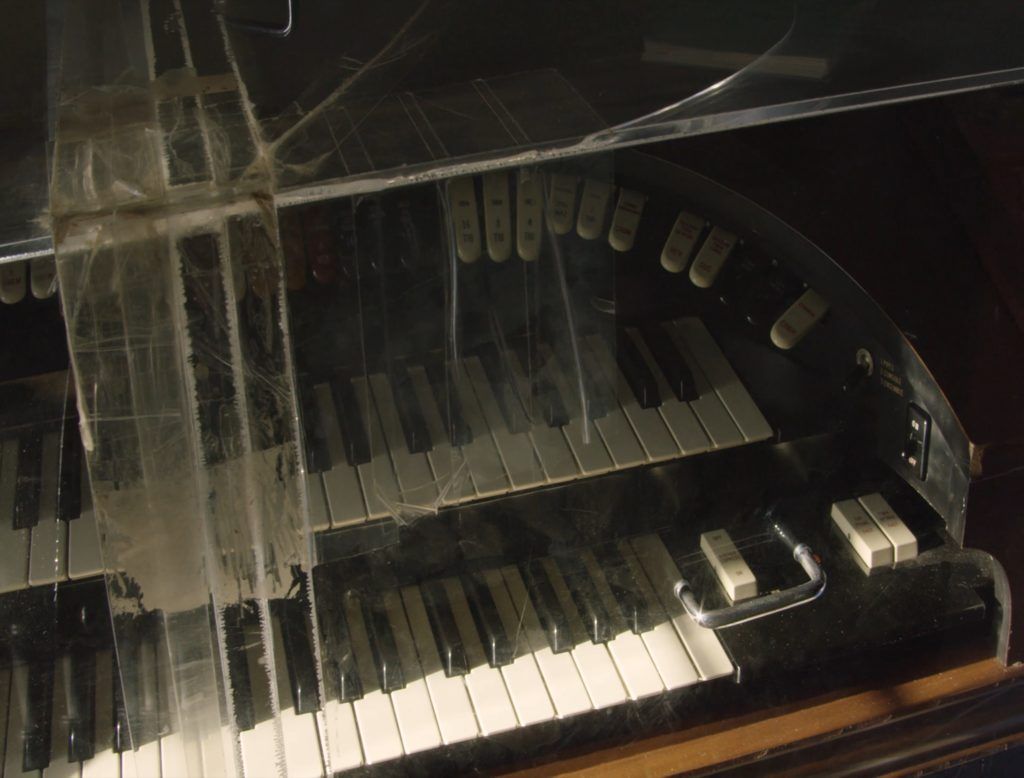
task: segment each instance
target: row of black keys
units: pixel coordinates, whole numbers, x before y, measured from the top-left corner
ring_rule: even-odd
[[[532,397],[522,397],[506,354],[492,343],[472,352],[480,359],[508,429],[513,433],[528,432],[523,422],[540,416],[551,427],[563,427],[570,422],[569,404],[543,370],[530,371]],[[673,340],[659,323],[638,326],[637,332],[649,349],[663,377],[677,400],[688,402],[697,399],[698,392],[693,375]],[[343,434],[348,464],[355,466],[371,461],[371,450],[361,408],[357,402],[348,376],[338,373],[327,379]],[[416,394],[405,366],[396,363],[388,373],[407,447],[410,453],[425,453],[433,448]],[[616,358],[626,382],[642,408],[658,408],[662,402],[656,377],[635,342],[624,332],[616,340]],[[452,446],[462,446],[472,442],[472,432],[464,417],[452,376],[437,360],[426,366],[428,378]],[[312,472],[324,472],[332,467],[326,438],[313,393],[313,381],[303,377],[300,387],[308,470]],[[594,418],[601,418],[618,408],[617,390],[600,377],[602,372],[589,351],[583,347],[581,351],[586,385],[592,389],[589,410]],[[525,348],[514,348],[521,365],[538,365]]]

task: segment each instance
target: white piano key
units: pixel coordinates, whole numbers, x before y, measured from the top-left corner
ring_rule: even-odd
[[[631,539],[631,544],[653,588],[703,680],[732,675],[733,665],[713,630],[698,625],[686,612],[674,592],[675,585],[681,578],[678,568],[659,537],[655,535],[647,535]]]
[[[594,419],[594,423],[601,435],[616,467],[621,469],[646,463],[647,457],[629,422],[618,403],[614,401],[612,406],[605,415]],[[593,382],[602,382],[614,398],[616,389],[614,384],[608,386],[606,377],[589,350],[585,342],[581,341],[579,345],[580,353],[585,365],[589,364],[588,374]],[[596,391],[596,387],[590,387],[590,391]]]
[[[529,434],[548,481],[554,483],[573,479],[580,474],[571,450],[560,428],[550,426],[538,416],[530,420],[530,430]],[[520,397],[530,397],[531,388],[529,380],[524,373],[519,355],[514,350],[506,350],[505,355],[513,377],[519,384]]]
[[[703,219],[691,213],[680,212],[664,245],[660,260],[662,267],[669,272],[676,273],[682,272],[688,263],[691,253],[699,238],[705,223]]]
[[[792,348],[799,343],[810,330],[827,312],[829,308],[828,302],[815,290],[808,288],[779,318],[774,324],[770,332],[770,337],[774,345],[780,349],[787,350]]]
[[[834,503],[831,508],[831,517],[833,522],[848,541],[855,552],[869,570],[892,566],[894,553],[892,544],[856,499],[848,499]]]
[[[719,227],[714,227],[699,250],[690,268],[689,277],[692,283],[699,288],[710,288],[714,283],[721,269],[731,253],[737,241],[737,236]]]
[[[642,408],[637,401],[613,355],[605,342],[599,336],[591,336],[588,340],[588,344],[597,357],[599,364],[604,372],[605,380],[616,386],[618,401],[631,425],[648,458],[652,461],[658,461],[678,456],[681,451],[657,408]]]
[[[547,205],[547,218],[550,228],[555,235],[562,235],[569,233],[573,227],[577,181],[576,176],[558,173],[549,175],[549,185]]]
[[[366,519],[367,512],[359,477],[357,471],[347,462],[341,428],[329,385],[324,383],[314,386],[314,393],[318,408],[321,423],[325,429],[327,444],[331,462],[331,468],[321,474],[331,519],[332,526],[341,527],[362,522]]]
[[[481,252],[480,227],[474,183],[472,177],[463,177],[450,180],[448,184],[450,215],[454,232],[457,255],[463,263],[472,263],[479,259]]]
[[[432,470],[424,453],[413,453],[408,450],[406,440],[397,411],[397,404],[388,377],[377,372],[369,377],[370,387],[373,395],[385,442],[390,452],[399,489],[399,499],[403,504],[428,508],[433,508],[437,499],[437,491]]]
[[[68,533],[68,576],[73,580],[101,574],[103,569],[98,530],[92,499],[91,485],[88,476],[88,472],[83,462],[81,490],[81,509],[79,517],[69,522]]]
[[[447,594],[450,608],[462,641],[467,660],[471,669],[464,678],[482,734],[490,735],[515,728],[517,724],[516,714],[501,673],[487,663],[484,651],[478,636],[461,583],[456,578],[448,578],[441,581]]]
[[[294,709],[289,685],[287,665],[288,658],[283,645],[282,628],[277,618],[273,617],[272,637],[274,654],[274,660],[276,664],[277,691],[280,708],[278,715],[283,741],[284,758],[287,775],[302,778],[318,778],[324,774],[319,737],[317,717],[313,714],[299,714]]]
[[[23,771],[23,731],[28,678],[28,667],[22,664],[14,666],[11,671],[11,684],[9,708],[7,714],[6,751],[3,774],[4,778],[30,778],[38,778],[40,771]]]
[[[463,370],[468,385],[472,390],[500,457],[509,481],[514,489],[530,488],[545,483],[545,478],[528,435],[510,431],[506,424],[500,408],[489,383],[482,364],[477,357],[468,357],[463,360]]]
[[[521,727],[555,717],[555,710],[527,639],[522,630],[519,615],[510,598],[500,571],[496,569],[489,569],[482,572],[506,634],[514,642],[515,658],[512,663],[500,668]]]
[[[307,490],[310,526],[315,531],[322,531],[330,528],[330,515],[324,490],[323,481],[319,473],[306,473],[305,478]]]
[[[703,426],[714,448],[724,448],[742,444],[745,440],[719,396],[705,374],[701,364],[690,351],[687,341],[677,327],[667,326],[664,330],[669,334],[690,370],[694,380],[698,398],[690,402],[690,406]]]
[[[399,507],[399,487],[393,470],[393,466],[378,418],[371,400],[369,388],[365,377],[351,379],[353,390],[370,445],[371,462],[358,465],[357,469],[366,501],[369,518],[378,518],[393,514]]]
[[[543,186],[541,173],[534,169],[519,169],[517,179],[516,236],[518,254],[525,261],[536,261],[539,256],[543,225],[542,213]]]
[[[326,757],[329,761],[330,774],[359,767],[363,764],[363,758],[358,726],[351,703],[332,700],[325,703],[323,716],[319,718]]]
[[[6,765],[6,744],[7,740],[6,735],[11,704],[17,702],[11,699],[11,672],[9,668],[0,668],[0,766]]]
[[[605,645],[592,643],[587,636],[574,601],[566,583],[552,558],[541,559],[541,564],[550,582],[556,597],[566,616],[575,646],[570,652],[594,708],[598,709],[622,703],[628,699],[628,695],[612,659]]]
[[[127,750],[121,753],[121,778],[151,778],[161,775],[161,769],[159,742],[153,741],[142,745],[135,750]]]
[[[59,480],[60,442],[60,433],[52,432],[43,435],[41,459],[41,485],[39,501],[39,519],[31,534],[28,579],[30,586],[50,584],[67,578],[67,559],[68,527],[66,522],[57,518],[57,487]]]
[[[641,334],[633,328],[626,328],[626,334],[634,344],[655,378],[661,402],[657,410],[683,454],[687,456],[706,451],[711,447],[711,443],[696,416],[688,403],[679,400],[673,392],[662,371]]]
[[[618,634],[606,644],[609,653],[614,661],[620,677],[631,699],[640,699],[664,691],[664,684],[640,636],[627,629],[622,618],[613,618],[614,622],[618,622]],[[591,552],[585,551],[580,555],[584,565],[598,595],[607,613],[616,617],[619,613],[618,604],[597,561]]]
[[[411,586],[403,589],[401,593],[412,634],[414,639],[441,737],[445,745],[472,739],[480,733],[466,687],[460,676],[450,677],[445,675],[419,588]]]
[[[176,703],[171,677],[171,669],[166,650],[159,642],[156,654],[157,672],[157,694],[160,701],[161,731],[165,733],[159,740],[160,759],[162,775],[167,777],[187,775],[188,767],[184,741],[177,724]]]
[[[0,264],[0,302],[7,304],[14,304],[20,302],[26,296],[28,267],[27,262],[19,261]]]
[[[683,318],[673,323],[695,358],[746,440],[751,442],[771,438],[774,430],[764,417],[707,329],[698,318]]]
[[[403,607],[401,596],[396,590],[388,590],[381,595],[388,618],[406,685],[390,694],[406,755],[435,748],[443,744],[434,713],[426,683]]]
[[[55,293],[57,285],[56,263],[53,256],[35,257],[30,261],[31,291],[33,296],[37,299],[47,299]]]
[[[579,395],[575,381],[570,381],[550,351],[542,348],[545,362],[544,367],[548,378],[552,381],[570,416],[570,421],[562,430],[580,470],[585,475],[596,475],[613,470],[615,466],[599,432],[593,424],[583,419],[579,403]]]
[[[916,557],[918,552],[918,545],[917,538],[892,508],[881,494],[873,493],[857,498],[861,505],[879,527],[894,548],[894,563],[898,564]]]
[[[481,498],[509,492],[510,487],[506,470],[473,390],[471,382],[464,369],[455,369],[451,371],[452,381],[451,391],[457,392],[464,420],[469,428],[473,441],[462,447],[476,492]]]
[[[113,692],[112,655],[110,650],[100,650],[96,656],[96,681],[94,719],[94,737],[95,751],[92,758],[82,763],[82,778],[109,778],[120,774],[120,755],[113,750]]]
[[[482,178],[484,209],[485,238],[489,257],[496,262],[504,262],[510,257],[512,237],[511,232],[511,212],[507,171],[493,171],[484,174]]]
[[[58,658],[54,665],[53,704],[51,712],[51,743],[49,764],[42,772],[43,778],[78,778],[81,772],[80,763],[68,761],[68,715],[67,704],[68,698],[67,685],[69,680],[66,674],[67,668],[64,661]],[[159,776],[159,760],[155,774]]]
[[[523,632],[545,683],[557,716],[562,718],[593,709],[589,696],[570,653],[566,652],[555,654],[551,649],[518,569],[511,565],[500,569],[509,593],[513,607],[521,620]]]
[[[641,637],[656,668],[667,690],[681,688],[699,682],[700,677],[678,635],[670,622],[666,620],[659,623],[652,629],[642,633]],[[660,602],[629,542],[624,540],[617,543],[619,552],[642,593],[649,607],[661,612]]]
[[[613,189],[611,183],[590,179],[584,181],[576,227],[577,233],[580,237],[590,241],[600,237],[603,230],[605,216]]]
[[[14,530],[13,523],[19,451],[18,439],[12,438],[4,441],[0,450],[0,593],[12,591],[28,587],[29,550],[31,531],[27,529]]]
[[[630,251],[634,244],[641,217],[646,196],[641,193],[632,190],[622,189],[612,217],[608,238],[609,243],[615,251],[624,252]]]
[[[390,696],[381,690],[361,606],[355,597],[346,595],[344,599],[345,614],[352,648],[363,689],[363,696],[352,703],[361,737],[366,764],[373,764],[396,758],[403,754],[403,743]]]

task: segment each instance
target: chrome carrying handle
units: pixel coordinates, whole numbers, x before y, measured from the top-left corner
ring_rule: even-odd
[[[725,628],[760,618],[811,602],[821,596],[826,586],[826,575],[809,546],[799,542],[781,522],[771,520],[770,529],[792,552],[793,557],[805,571],[809,580],[789,588],[740,602],[728,607],[707,611],[700,607],[688,582],[684,577],[675,585],[674,592],[683,605],[686,611],[699,625],[713,629]]]

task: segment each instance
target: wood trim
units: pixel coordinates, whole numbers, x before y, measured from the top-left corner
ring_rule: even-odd
[[[831,734],[881,721],[945,699],[1024,677],[1024,664],[1007,668],[992,658],[889,686],[881,686],[852,693],[819,697],[797,706],[786,706],[651,738],[512,773],[519,777],[561,775],[594,778],[615,778],[664,776],[707,769],[758,754],[822,738]]]

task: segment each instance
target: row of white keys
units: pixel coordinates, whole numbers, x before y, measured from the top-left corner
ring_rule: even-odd
[[[550,647],[519,571],[515,566],[509,565],[500,570],[522,627],[522,635],[527,641],[546,685],[557,716],[562,718],[590,710],[592,706],[589,696],[570,653],[566,652],[555,654]]]
[[[587,476],[597,475],[611,471],[615,466],[598,431],[591,420],[584,419],[584,415],[581,410],[577,381],[573,380],[568,373],[564,372],[551,351],[542,347],[544,370],[562,399],[570,418],[569,422],[563,429],[563,433],[569,445],[581,473]]]
[[[506,635],[513,644],[514,659],[511,663],[500,668],[520,725],[525,726],[554,718],[555,710],[526,637],[522,632],[519,615],[509,595],[500,571],[496,569],[488,569],[481,573],[491,595]]]
[[[441,737],[445,744],[451,744],[475,738],[479,735],[479,728],[467,690],[461,676],[446,676],[431,629],[420,589],[414,585],[402,589],[401,595],[433,708]]]
[[[655,592],[703,680],[708,680],[733,674],[733,665],[713,630],[698,625],[685,611],[674,590],[676,583],[682,578],[679,571],[660,538],[654,534],[631,539],[631,545]]]
[[[280,703],[279,719],[283,740],[284,760],[288,777],[305,778],[319,778],[325,774],[319,736],[320,723],[316,715],[312,713],[300,714],[295,710],[289,685],[287,665],[288,658],[283,645],[282,628],[276,616],[272,618],[273,626],[273,646],[276,669],[278,699]]]
[[[59,478],[61,439],[60,432],[48,432],[43,435],[41,455],[41,483],[38,522],[32,529],[30,543],[28,582],[30,586],[51,584],[67,578],[67,559],[68,523],[57,518],[57,485]]]
[[[430,465],[424,453],[409,452],[399,417],[395,398],[388,377],[380,372],[368,377],[383,435],[384,441],[391,455],[398,487],[398,499],[404,505],[431,507],[435,504],[438,494]]]
[[[618,364],[604,340],[597,336],[591,336],[588,340],[588,344],[597,357],[601,367],[604,371],[606,380],[615,385],[618,400],[649,460],[653,462],[675,457],[680,454],[680,448],[666,427],[658,409],[641,407],[627,383]]]
[[[701,321],[695,318],[685,318],[674,321],[674,327],[689,347],[694,357],[700,364],[708,379],[745,439],[750,442],[771,438],[773,431],[709,332]]]
[[[381,595],[406,685],[390,694],[405,753],[411,754],[439,747],[443,743],[431,703],[424,675],[420,665],[400,593],[396,590],[388,590]]]
[[[579,345],[581,357],[591,381],[603,383],[612,396],[612,404],[605,414],[593,420],[616,467],[620,469],[647,463],[647,457],[642,447],[637,439],[629,422],[615,398],[614,383],[609,383],[612,379],[606,377],[597,357],[593,355],[586,343],[582,341]],[[597,391],[596,384],[590,391]]]
[[[21,589],[27,587],[31,529],[14,529],[13,522],[19,454],[19,444],[16,437],[4,440],[0,452],[0,593]]]
[[[461,448],[452,446],[446,431],[441,411],[438,407],[426,371],[423,367],[416,365],[407,367],[407,373],[428,434],[431,441],[431,447],[426,456],[435,480],[441,491],[439,495],[442,504],[452,504],[475,497],[476,493],[465,456]]]
[[[359,523],[365,520],[367,515],[359,473],[346,459],[343,435],[329,384],[323,383],[314,386],[314,394],[320,421],[324,427],[331,464],[331,469],[320,474],[330,514],[332,527],[341,527]]]
[[[510,490],[509,480],[499,452],[491,435],[486,421],[478,403],[469,377],[464,369],[452,369],[449,373],[452,382],[449,390],[457,393],[464,421],[469,428],[473,441],[462,448],[477,493],[480,498],[506,493]]]
[[[725,448],[743,444],[745,440],[719,396],[708,379],[700,362],[692,353],[686,340],[678,328],[669,324],[665,329],[674,342],[677,351],[681,354],[693,377],[698,398],[690,402],[691,407],[704,428],[714,448]]]
[[[590,642],[567,584],[553,559],[546,558],[539,561],[540,567],[547,576],[559,605],[565,614],[574,648],[568,652],[572,657],[594,708],[598,709],[622,703],[628,699],[628,694],[619,676],[614,663],[605,645]]]
[[[99,539],[99,532],[93,504],[91,487],[87,469],[83,463],[82,472],[80,517],[69,522],[68,533],[68,577],[73,580],[100,574],[104,571]]]
[[[514,432],[507,426],[500,407],[492,389],[481,361],[476,357],[465,357],[463,361],[464,370],[474,391],[482,413],[501,458],[510,482],[514,489],[525,489],[534,487],[545,483],[544,473],[536,457],[531,439],[525,432]]]
[[[685,648],[670,621],[666,618],[651,629],[642,633],[641,637],[656,668],[667,690],[685,687],[698,682],[700,678]],[[660,603],[629,542],[624,540],[617,543],[617,548],[632,577],[640,590],[645,607],[654,612],[663,612]]]
[[[590,551],[584,551],[581,555],[583,565],[605,610],[612,622],[616,634],[606,645],[630,697],[635,700],[663,692],[665,687],[642,639],[626,627],[624,619],[620,615],[618,604],[598,563]]]
[[[395,514],[400,500],[398,484],[378,416],[375,412],[367,380],[361,377],[351,379],[353,392],[370,446],[371,461],[357,466],[366,501],[368,518],[373,519]]]
[[[657,412],[670,432],[683,455],[691,455],[707,451],[712,445],[689,404],[678,399],[669,386],[666,379],[649,348],[638,331],[632,328],[626,328],[626,336],[630,338],[655,379],[660,399],[660,403]]]
[[[489,665],[477,632],[462,585],[457,578],[446,578],[441,583],[447,596],[450,609],[462,642],[463,647],[470,670],[464,677],[482,734],[489,735],[516,728],[517,718],[503,678],[499,670]]]
[[[579,472],[568,444],[560,428],[550,426],[542,419],[534,418],[529,420],[530,426],[529,434],[547,479],[551,484],[575,478]],[[505,354],[512,376],[519,386],[520,397],[531,397],[531,383],[525,374],[518,354],[512,350],[507,350]]]
[[[381,689],[360,601],[354,593],[346,592],[343,596],[344,602],[336,605],[344,607],[350,642],[360,679],[363,696],[352,703],[360,734],[366,763],[372,764],[396,758],[403,754],[403,743],[390,696]]]

